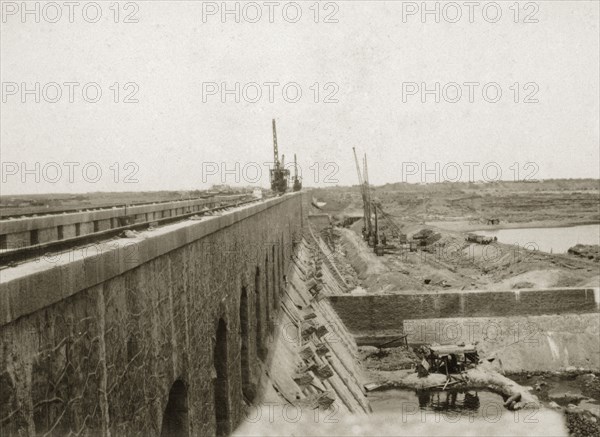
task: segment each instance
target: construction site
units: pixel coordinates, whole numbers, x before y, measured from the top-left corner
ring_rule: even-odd
[[[98,1],[0,0],[0,437],[36,437],[491,436],[600,437],[600,2],[563,0],[461,1],[442,0],[178,1],[122,0]]]
[[[555,253],[507,244],[476,230],[519,224],[519,209],[503,208],[504,215],[472,207],[463,218],[432,217],[430,208],[409,207],[411,190],[397,190],[402,201],[394,204],[394,192],[370,185],[367,157],[352,150],[359,185],[343,189],[303,190],[294,154],[293,174],[285,165],[273,119],[273,166],[270,172],[270,191],[257,197],[248,193],[205,196],[199,199],[94,210],[12,216],[2,219],[1,273],[0,428],[2,435],[285,435],[547,435],[593,436],[600,432],[600,321],[599,258],[593,248]],[[596,223],[598,191],[577,190],[590,201],[571,222]],[[427,195],[416,193],[430,205],[438,199],[454,203],[448,193]],[[95,256],[81,248],[95,246]]]
[[[369,184],[367,156],[363,157],[362,168],[353,149],[359,186],[352,189],[337,188],[313,193],[321,202],[318,209],[329,212],[331,226],[322,228],[320,235],[348,286],[350,296],[334,296],[329,299],[357,343],[369,397],[382,410],[398,409],[414,398],[406,389],[416,390],[420,409],[465,414],[474,395],[477,400],[477,389],[489,390],[503,396],[496,399],[509,411],[533,405],[564,413],[570,435],[592,435],[598,432],[600,344],[598,326],[600,267],[598,228],[598,181],[563,181],[559,192],[556,187],[561,181],[540,181],[534,193],[508,182],[509,195],[499,183],[486,188],[472,184],[420,186],[402,184],[374,188]],[[554,226],[591,228],[588,245],[574,244],[566,250],[539,249],[534,228],[550,228]],[[493,231],[512,228],[528,232],[527,239],[516,242],[500,241]],[[559,198],[537,210],[529,206],[538,199]],[[511,196],[510,203],[496,201]],[[519,206],[521,196],[527,208]],[[588,304],[574,304],[580,298]],[[438,433],[428,427],[425,433]],[[482,398],[493,404],[493,397]]]
[[[414,204],[415,200],[434,204],[439,197],[455,203],[447,194],[418,193],[410,200],[410,189],[387,190],[369,185],[367,155],[362,156],[362,166],[353,148],[358,184],[354,187],[311,191],[311,210],[305,248],[317,262],[296,261],[295,269],[302,283],[293,285],[283,323],[299,328],[294,338],[304,362],[293,372],[290,391],[274,383],[275,395],[247,408],[252,424],[244,424],[235,435],[294,435],[299,429],[303,435],[562,435],[585,436],[600,433],[600,323],[600,259],[597,245],[577,245],[562,253],[539,250],[532,235],[526,245],[500,243],[497,236],[480,235],[471,231],[509,227],[522,228],[582,225],[598,228],[598,181],[581,181],[583,187],[574,187],[579,210],[560,211],[580,215],[560,221],[560,214],[552,214],[553,221],[545,220],[543,211],[528,211],[527,217],[518,216],[520,209],[503,207],[502,214],[472,207],[464,217],[432,217]],[[312,409],[328,411],[320,421],[304,412],[305,401],[293,401],[295,386],[315,397]],[[277,342],[277,349],[289,349],[286,335]],[[282,397],[290,403],[286,407],[271,409]],[[372,418],[357,419],[356,412],[368,412]],[[394,207],[395,195],[402,198],[400,211]],[[323,372],[322,363],[332,365],[332,373]],[[338,415],[339,409],[348,408],[352,415]],[[256,419],[270,416],[269,426]],[[453,196],[471,198],[457,189]],[[354,359],[344,363],[349,349]],[[335,398],[345,405],[336,407]]]

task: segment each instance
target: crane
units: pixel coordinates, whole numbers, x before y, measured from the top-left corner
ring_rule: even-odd
[[[271,190],[276,193],[283,194],[287,191],[290,171],[285,169],[283,163],[279,161],[278,147],[276,129],[276,124],[275,119],[272,120],[273,138],[273,144],[274,154],[273,167],[270,171]],[[284,160],[283,155],[281,160]]]
[[[300,179],[298,176],[297,165],[297,161],[296,154],[294,154],[294,172],[293,187],[293,191],[296,192],[301,190],[302,188],[302,184]]]
[[[398,237],[400,244],[407,243],[407,235],[401,231],[401,227],[396,224],[391,215],[385,212],[380,202],[373,202],[373,205],[387,225],[387,227],[391,229],[393,239]]]
[[[364,223],[362,233],[365,240],[369,239],[370,218],[368,215],[368,210],[366,192],[365,187],[361,173],[359,162],[357,157],[355,148],[353,146],[353,151],[355,160],[356,168],[358,176],[360,189],[361,189],[361,195],[363,202],[363,217]]]
[[[375,233],[371,219],[372,215],[372,202],[371,197],[370,186],[368,176],[367,156],[365,152],[363,159],[363,170],[365,190],[366,203],[367,215],[367,231],[368,235],[374,237],[374,241],[369,240],[369,244],[375,245],[377,242],[377,230],[375,226]]]
[[[378,256],[382,256],[384,253],[384,247],[380,244],[379,233],[379,228],[378,211],[375,202],[372,200],[368,172],[367,156],[365,152],[364,157],[364,166],[365,188],[367,203],[369,222],[369,234],[371,237],[368,244],[373,246],[375,252]],[[373,213],[374,215],[374,223],[372,226],[370,218]]]
[[[374,247],[374,251],[378,256],[382,256],[384,253],[384,245],[379,242],[379,226],[378,209],[376,203],[372,201],[368,176],[368,170],[367,157],[365,152],[363,159],[363,171],[361,175],[361,171],[355,148],[353,146],[353,151],[359,183],[361,188],[361,194],[363,201],[363,216],[364,220],[363,233],[363,238],[368,241],[369,245]],[[372,212],[374,215],[374,225],[372,224],[371,217]]]

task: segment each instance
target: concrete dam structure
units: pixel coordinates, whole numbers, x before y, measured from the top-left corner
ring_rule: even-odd
[[[306,211],[301,194],[289,194],[234,209],[224,214],[182,221],[115,242],[99,253],[34,260],[3,270],[0,285],[0,435],[84,434],[111,435],[228,435],[242,421],[242,405],[255,397],[263,360],[267,358],[268,344],[294,246],[300,239]],[[125,244],[135,243],[135,253],[132,258],[121,251]]]
[[[310,214],[310,197],[305,193],[292,193],[191,217],[96,244],[93,253],[79,250],[55,253],[3,268],[0,273],[0,435],[204,436],[247,435],[390,435],[423,433],[423,422],[393,422],[387,414],[371,409],[359,344],[408,333],[410,343],[439,341],[438,326],[447,337],[459,326],[508,329],[515,322],[520,326],[534,325],[538,330],[536,349],[526,340],[512,346],[510,335],[504,335],[505,343],[490,342],[480,330],[475,335],[487,357],[500,349],[505,368],[536,369],[548,363],[555,368],[573,364],[596,368],[599,363],[581,350],[598,336],[598,289],[533,290],[514,292],[445,292],[437,294],[355,295],[340,256],[321,236],[332,224],[321,214]],[[541,426],[564,427],[560,414],[541,411],[542,423],[518,423],[520,433],[543,434]],[[470,337],[453,337],[440,342],[470,341]],[[505,414],[501,427],[510,425],[511,417]]]

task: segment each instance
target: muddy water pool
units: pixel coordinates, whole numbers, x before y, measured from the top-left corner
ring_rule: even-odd
[[[419,391],[400,389],[387,389],[368,393],[368,398],[374,413],[381,421],[398,427],[398,435],[403,435],[476,436],[505,436],[509,435],[568,436],[565,418],[562,412],[544,408],[515,411],[509,411],[503,406],[504,400],[499,394],[486,390],[429,390]]]

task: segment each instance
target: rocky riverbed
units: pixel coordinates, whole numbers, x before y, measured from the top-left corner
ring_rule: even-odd
[[[595,436],[600,435],[600,372],[589,372],[582,369],[569,368],[564,372],[530,372],[510,375],[511,378],[528,388],[530,392],[535,393],[543,404],[555,409],[564,411],[569,431],[572,436]]]

